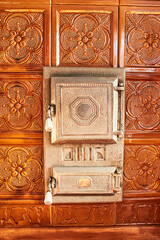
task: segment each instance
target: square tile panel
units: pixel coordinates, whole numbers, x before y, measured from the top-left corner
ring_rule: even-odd
[[[33,4],[35,5],[27,4],[22,6],[19,4],[12,4],[12,6],[9,4],[3,4],[0,8],[0,65],[11,66],[11,65],[22,66],[22,65],[29,66],[33,68],[38,67],[42,68],[42,65],[50,65],[50,46],[49,42],[50,28],[50,22],[47,20],[50,19],[50,9],[49,5],[43,5]]]
[[[103,6],[103,8],[100,6],[91,6],[91,5],[87,7],[82,5],[53,5],[52,8],[52,65],[61,66],[98,66],[110,66],[117,67],[117,58],[118,28],[117,30],[118,22],[118,7],[114,6]]]
[[[139,67],[142,68],[151,67],[155,68],[160,66],[160,57],[159,50],[160,52],[159,39],[160,17],[160,7],[136,7],[125,6],[120,9],[120,40],[119,54],[120,58],[119,57],[120,62],[119,63],[121,67],[130,67],[135,68]]]

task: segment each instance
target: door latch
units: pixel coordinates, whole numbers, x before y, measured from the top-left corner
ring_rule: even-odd
[[[48,189],[45,195],[44,203],[47,205],[51,205],[52,203],[52,189],[56,188],[56,179],[54,177],[50,177],[48,187]]]

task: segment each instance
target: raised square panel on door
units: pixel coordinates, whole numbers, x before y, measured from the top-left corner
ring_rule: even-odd
[[[50,31],[49,27],[50,11],[49,6],[45,5],[38,5],[6,5],[0,6],[0,65],[32,65],[32,67],[40,66],[49,64],[49,37]]]
[[[32,74],[2,73],[0,76],[0,124],[1,138],[6,137],[10,138],[14,138],[18,137],[23,138],[27,136],[38,134],[42,137],[41,135],[42,129],[42,78],[41,74]]]
[[[160,7],[121,7],[120,14],[120,31],[119,62],[121,67],[144,67],[142,68],[151,67],[160,67],[160,37],[159,33],[160,25]]]
[[[91,6],[87,7],[83,6],[68,5],[60,6],[57,5],[52,7],[52,65],[61,66],[110,66],[117,67],[117,43],[118,21],[118,7],[114,6]]]

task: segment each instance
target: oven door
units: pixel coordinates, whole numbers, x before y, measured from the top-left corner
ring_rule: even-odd
[[[124,138],[124,86],[125,80],[124,69],[104,68],[59,68],[53,67],[50,68],[44,67],[44,86],[43,90],[44,116],[44,122],[47,118],[46,111],[49,105],[50,115],[52,133],[48,133],[44,131],[44,151],[45,173],[45,184],[46,190],[51,192],[53,202],[58,203],[91,202],[113,202],[122,200],[122,185]]]
[[[118,123],[118,91],[116,90],[118,86],[118,78],[114,77],[69,77],[52,77],[51,82],[51,104],[55,104],[56,108],[55,123],[55,131],[52,132],[51,143],[74,143],[81,142],[83,143],[88,142],[92,143],[96,142],[101,143],[113,143],[117,141],[117,135],[116,135]]]

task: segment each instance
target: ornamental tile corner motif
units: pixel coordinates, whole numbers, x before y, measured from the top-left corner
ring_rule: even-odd
[[[43,57],[42,56],[42,52],[43,30],[43,13],[34,13],[30,12],[30,13],[21,12],[17,13],[3,12],[0,15],[1,22],[0,20],[0,64],[30,64],[28,63],[35,64],[42,64]]]
[[[125,66],[138,66],[156,67],[160,66],[160,14],[149,14],[131,13],[127,12],[126,15],[126,38],[125,59]]]
[[[73,13],[66,13],[60,12],[59,34],[59,63],[61,66],[70,64],[71,65],[82,65],[86,64],[87,65],[91,64],[97,66],[107,66],[105,65],[112,66],[111,57],[111,13],[79,13],[81,14]]]
[[[34,192],[38,193],[43,192],[43,188],[42,159],[42,148],[40,147],[22,147],[18,146],[20,147],[1,147],[0,150],[0,191],[2,194],[8,192],[15,192],[13,193],[20,192]]]

